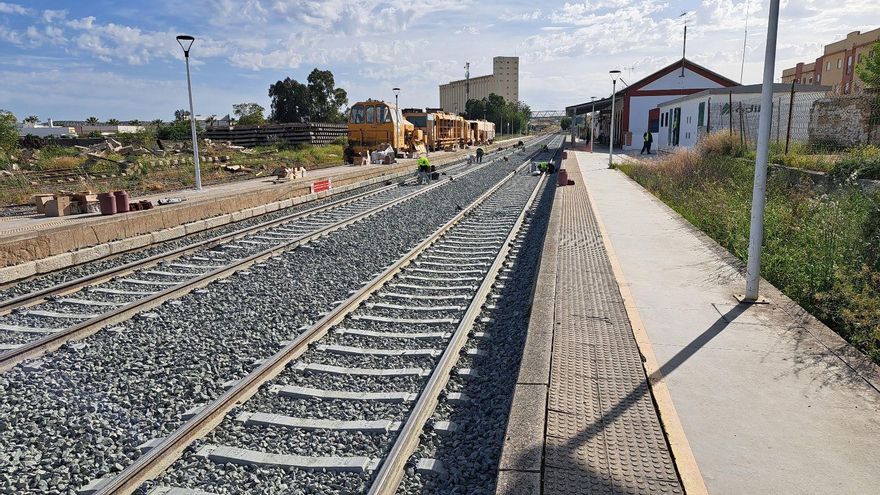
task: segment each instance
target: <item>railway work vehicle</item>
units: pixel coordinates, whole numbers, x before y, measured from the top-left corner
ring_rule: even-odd
[[[460,116],[434,108],[408,108],[403,110],[403,115],[405,119],[413,124],[417,130],[421,130],[425,138],[425,145],[429,151],[446,150],[451,150],[477,144],[490,144],[494,138],[494,124],[488,121],[476,120],[467,120]]]
[[[395,104],[370,99],[354,104],[349,111],[348,134],[348,146],[345,151],[345,158],[348,163],[353,163],[355,157],[368,155],[371,151],[388,149],[389,145],[394,150],[395,156],[403,154],[424,151],[424,135],[412,124],[405,119]]]

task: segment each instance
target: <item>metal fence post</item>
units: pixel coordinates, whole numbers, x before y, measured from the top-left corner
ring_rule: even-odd
[[[707,137],[710,134],[711,130],[711,95],[708,99],[707,105],[706,120],[706,133]]]
[[[781,125],[781,96],[777,100],[777,104],[775,108],[776,118],[776,141],[777,147],[780,143]]]
[[[733,136],[733,114],[732,95],[732,91],[730,91],[729,94],[729,100],[728,104],[729,112],[728,111],[729,117],[729,134]]]
[[[795,85],[794,80],[791,85],[790,95],[790,99],[788,111],[788,122],[787,127],[785,148],[784,153],[787,155],[789,151],[791,136],[791,127],[793,114],[793,110],[795,94]]]

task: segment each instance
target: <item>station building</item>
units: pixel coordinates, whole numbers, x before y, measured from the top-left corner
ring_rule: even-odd
[[[463,113],[465,109],[467,99],[479,99],[486,98],[492,93],[502,96],[505,100],[514,102],[519,101],[519,57],[507,57],[499,56],[493,58],[493,74],[454,81],[439,86],[440,106],[444,111],[452,113]]]
[[[740,84],[687,59],[683,58],[639,80],[627,85],[618,79],[618,90],[615,95],[615,145],[626,150],[642,148],[642,136],[648,129],[654,134],[654,141],[657,142],[660,129],[660,110],[658,106],[667,101],[700,92],[708,89],[734,87]],[[566,114],[576,117],[579,115],[590,114],[594,107],[597,114],[597,138],[604,138],[606,144],[610,133],[612,97],[566,107]]]

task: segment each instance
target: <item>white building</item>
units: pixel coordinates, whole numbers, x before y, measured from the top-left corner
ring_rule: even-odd
[[[493,75],[473,77],[466,80],[453,81],[439,86],[440,100],[440,106],[444,111],[452,113],[461,113],[465,111],[465,106],[468,99],[479,99],[486,98],[493,93],[503,97],[506,101],[515,102],[519,101],[519,57],[500,57],[493,57]]]
[[[619,89],[615,96],[615,146],[622,146],[624,150],[640,149],[642,145],[642,136],[649,129],[654,135],[655,145],[657,140],[660,120],[658,106],[664,102],[712,88],[724,88],[738,86],[736,82],[686,59],[682,59],[628,85],[619,79],[617,85]],[[598,135],[607,138],[610,132],[610,120],[612,97],[590,102],[567,107],[567,114],[572,115],[588,114],[594,106],[598,116]]]
[[[666,150],[677,147],[694,147],[701,137],[709,132],[732,129],[743,136],[747,142],[754,143],[757,137],[758,121],[761,109],[760,101],[762,88],[761,84],[711,89],[661,103],[657,108],[659,119],[659,133],[655,137],[655,148]],[[771,120],[771,138],[782,142],[788,135],[792,141],[807,141],[810,112],[814,101],[825,96],[831,88],[827,86],[807,85],[795,85],[778,83],[773,86],[774,111]],[[795,93],[794,104],[789,112],[793,89]]]
[[[51,119],[46,124],[37,123],[29,123],[17,124],[17,129],[20,136],[23,137],[30,135],[37,137],[65,137],[69,136],[74,137],[76,136],[75,128],[71,127],[54,125]]]

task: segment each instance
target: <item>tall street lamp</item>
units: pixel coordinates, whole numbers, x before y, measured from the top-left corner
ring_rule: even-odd
[[[780,0],[770,0],[769,18],[765,53],[760,115],[752,200],[750,234],[746,275],[746,293],[739,299],[744,303],[767,302],[759,299],[760,264],[763,239],[764,217],[769,147],[773,107],[773,83],[775,67],[778,22],[780,6]]]
[[[197,138],[196,122],[193,104],[190,73],[189,62],[189,52],[191,47],[194,42],[194,37],[187,35],[180,35],[175,38],[182,48],[185,56],[190,112],[191,129],[193,150],[195,175],[195,187],[197,191],[202,189],[200,169],[200,162]]]
[[[608,167],[613,168],[613,155],[614,133],[614,128],[615,124],[614,120],[615,114],[616,81],[622,71],[618,70],[612,70],[608,72],[611,75],[613,83],[612,98],[610,129],[609,154],[609,162]]]
[[[593,153],[593,147],[595,131],[595,101],[597,97],[591,95],[591,101],[592,105],[590,121],[590,152]]]
[[[400,110],[398,100],[398,96],[400,91],[400,87],[394,87],[392,90],[395,96],[395,109],[396,113],[394,117],[396,125],[395,126],[395,144],[399,138],[400,139],[399,133],[400,129],[399,127],[400,123],[399,121],[402,116],[402,112]],[[395,148],[395,155],[397,151]]]

